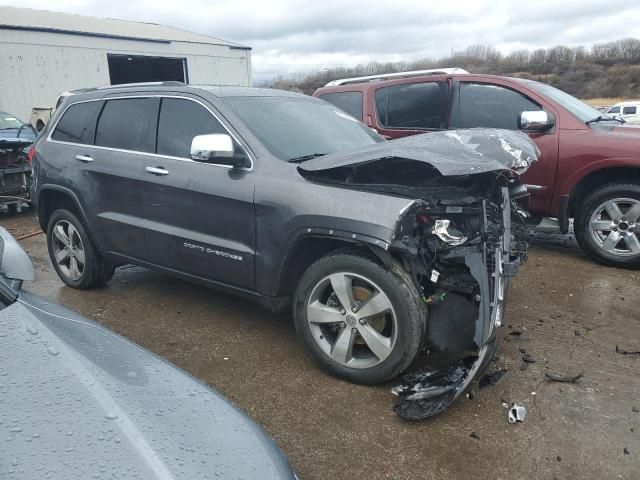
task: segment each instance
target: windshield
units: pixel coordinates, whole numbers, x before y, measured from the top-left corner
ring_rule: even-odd
[[[18,129],[25,124],[21,121],[14,116],[8,113],[4,112],[0,112],[0,130],[11,129]]]
[[[226,99],[227,105],[236,113],[251,132],[260,140],[270,153],[279,158],[287,161],[309,156],[315,156],[369,145],[384,141],[383,138],[360,122],[331,104],[316,99],[300,97],[231,97]]]
[[[603,115],[603,113],[572,96],[556,88],[546,84],[529,80],[524,80],[527,85],[541,94],[550,98],[559,104],[583,122],[593,120]]]

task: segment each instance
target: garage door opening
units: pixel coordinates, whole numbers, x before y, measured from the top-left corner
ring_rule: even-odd
[[[188,83],[187,66],[185,58],[174,58],[143,56],[111,54],[107,54],[110,80],[111,85],[115,85],[127,83],[153,82],[166,81],[177,81]]]

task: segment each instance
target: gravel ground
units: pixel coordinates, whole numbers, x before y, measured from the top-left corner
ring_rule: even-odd
[[[440,417],[412,424],[394,416],[389,386],[367,387],[353,385],[322,374],[303,352],[288,315],[274,315],[247,301],[135,267],[121,267],[107,287],[89,292],[76,291],[64,286],[54,273],[47,255],[44,235],[36,235],[21,241],[36,265],[37,279],[24,288],[83,314],[170,360],[233,400],[272,435],[289,458],[302,480],[334,478],[401,479],[473,478],[478,479],[638,479],[640,467],[640,355],[622,355],[615,348],[640,351],[640,272],[601,267],[585,257],[571,236],[530,235],[530,259],[513,282],[495,368],[509,369],[501,384],[480,390],[475,386],[473,399],[462,398]],[[18,236],[38,228],[30,212],[16,217],[0,214],[0,223]],[[525,422],[510,426],[502,401],[522,403],[528,410]],[[569,372],[583,370],[585,375],[575,383],[556,383],[545,379],[548,371]],[[525,352],[535,363],[522,361]]]

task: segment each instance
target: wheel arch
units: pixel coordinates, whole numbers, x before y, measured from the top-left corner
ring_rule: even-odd
[[[626,162],[619,165],[599,168],[588,172],[580,177],[573,183],[571,187],[563,190],[570,191],[568,207],[568,213],[569,217],[575,217],[576,210],[585,197],[599,187],[618,181],[627,183],[632,182],[636,182],[640,185],[640,165],[631,166]]]
[[[348,249],[369,257],[374,261],[388,269],[391,268],[392,258],[388,244],[379,240],[361,236],[354,233],[338,235],[332,229],[330,233],[312,232],[299,236],[293,240],[282,263],[277,279],[274,295],[280,297],[288,297],[293,295],[300,279],[303,274],[314,262],[332,252],[343,249]]]
[[[67,188],[56,185],[43,185],[39,190],[37,196],[37,213],[38,221],[42,229],[46,232],[49,220],[53,212],[60,208],[64,208],[78,215],[85,226],[88,226],[87,218],[83,208],[78,198],[74,192]],[[86,233],[91,237],[88,228]]]

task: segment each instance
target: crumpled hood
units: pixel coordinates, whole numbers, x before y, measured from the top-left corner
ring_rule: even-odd
[[[495,171],[509,170],[521,175],[538,159],[539,150],[526,134],[518,131],[477,128],[427,133],[384,142],[355,150],[330,154],[305,162],[298,167],[299,173],[306,178],[306,172],[315,172],[342,167],[362,165],[385,158],[401,158],[428,163],[444,176],[464,175]]]
[[[15,473],[6,478],[28,479],[49,478],[65,479],[126,478],[166,480],[211,478],[293,480],[294,475],[286,460],[272,441],[252,420],[214,391],[155,355],[81,316],[21,290],[18,302],[0,310],[0,441],[0,477],[10,469]]]

